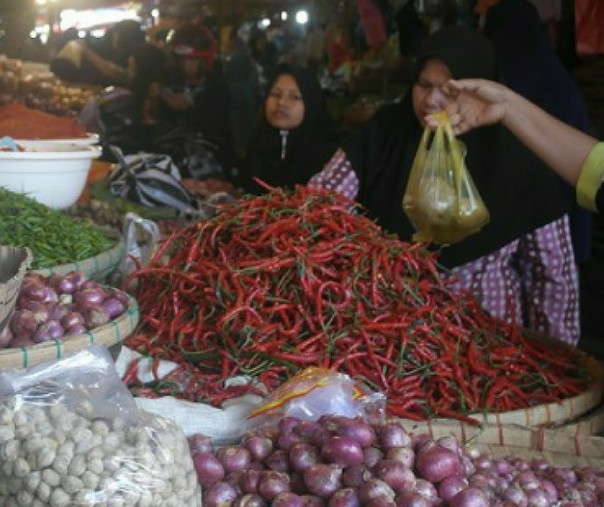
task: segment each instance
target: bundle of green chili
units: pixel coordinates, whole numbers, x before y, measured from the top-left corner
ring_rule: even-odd
[[[32,269],[39,269],[82,260],[92,257],[115,246],[116,240],[111,238],[101,229],[85,221],[77,220],[50,208],[23,194],[15,193],[0,187],[0,244],[21,247],[29,247],[33,255]]]
[[[125,282],[136,294],[142,314],[142,333],[128,343],[145,353],[182,362],[184,358],[196,364],[186,375],[195,375],[201,388],[181,396],[215,404],[224,399],[224,391],[216,388],[224,379],[240,373],[253,376],[272,389],[301,369],[316,364],[347,373],[387,394],[389,413],[418,420],[437,415],[464,419],[471,412],[511,410],[559,400],[583,391],[586,381],[579,366],[555,348],[545,348],[526,338],[521,329],[488,316],[470,295],[453,295],[439,274],[435,256],[420,245],[406,243],[386,234],[372,221],[351,209],[354,204],[335,194],[299,187],[291,194],[276,188],[264,196],[246,198],[224,210],[217,218],[196,224],[167,238],[148,267],[138,270]]]

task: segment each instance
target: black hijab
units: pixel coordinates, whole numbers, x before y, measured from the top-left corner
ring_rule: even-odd
[[[305,110],[303,121],[299,126],[288,131],[285,156],[282,160],[282,138],[279,130],[269,124],[263,111],[262,118],[249,149],[242,173],[242,184],[245,189],[253,193],[262,193],[266,190],[253,182],[252,178],[257,177],[272,186],[292,188],[297,184],[306,184],[311,176],[321,171],[339,146],[335,127],[327,107],[318,79],[310,70],[294,65],[280,64],[267,86],[265,101],[273,85],[281,75],[286,74],[293,76],[300,90],[304,104]]]
[[[568,199],[565,195],[560,180],[501,126],[491,126],[474,130],[460,137],[467,145],[466,164],[490,212],[490,222],[479,232],[454,245],[441,248],[440,262],[447,267],[454,267],[493,252],[520,236],[561,217],[568,208]],[[384,107],[354,136],[346,142],[344,148],[361,182],[359,200],[386,230],[397,233],[402,240],[410,240],[415,230],[404,212],[401,203],[411,166],[423,129],[413,111],[411,89],[400,103]],[[418,74],[426,60],[436,58],[444,62],[449,68],[454,78],[496,78],[495,62],[492,46],[486,38],[472,29],[460,27],[447,27],[430,36],[419,53]]]

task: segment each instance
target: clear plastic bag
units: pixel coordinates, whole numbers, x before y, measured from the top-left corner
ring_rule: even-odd
[[[248,417],[249,429],[260,426],[273,424],[285,417],[293,417],[304,420],[317,420],[323,415],[338,415],[352,418],[361,417],[373,423],[379,423],[384,422],[386,399],[382,393],[369,391],[366,387],[355,381],[349,375],[318,367],[310,367],[297,374],[272,392],[261,406],[253,411]]]
[[[139,410],[129,392],[118,377],[112,360],[106,348],[93,345],[88,349],[54,362],[45,363],[28,369],[0,372],[0,505],[96,506],[101,505],[176,507],[201,507],[201,494],[186,438],[179,428],[170,421]]]
[[[416,230],[413,237],[414,241],[448,244],[456,243],[477,232],[489,221],[489,213],[465,165],[465,145],[454,137],[448,118],[443,116],[442,121],[433,133],[426,127],[422,136],[412,167],[402,203],[403,208]]]

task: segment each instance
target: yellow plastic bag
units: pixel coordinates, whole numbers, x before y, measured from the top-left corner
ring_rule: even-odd
[[[426,128],[423,133],[412,167],[402,203],[403,208],[416,230],[412,241],[446,244],[456,243],[477,232],[489,221],[489,213],[465,165],[464,158],[466,146],[455,138],[447,114],[442,112],[441,122],[434,132]]]

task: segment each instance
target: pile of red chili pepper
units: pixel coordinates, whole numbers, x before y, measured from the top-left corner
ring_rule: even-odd
[[[521,329],[489,316],[470,295],[453,294],[440,276],[436,256],[421,245],[406,243],[386,234],[353,203],[334,193],[299,186],[292,194],[277,188],[260,197],[247,197],[223,209],[214,219],[198,223],[167,237],[148,266],[133,273],[124,283],[136,294],[141,310],[143,327],[126,344],[150,356],[191,363],[178,371],[181,382],[186,376],[188,388],[177,395],[215,405],[246,390],[240,386],[230,392],[222,387],[225,379],[237,375],[252,375],[271,390],[304,367],[318,365],[345,372],[386,394],[390,414],[415,419],[437,416],[465,419],[472,412],[507,411],[559,400],[584,391],[588,379],[563,345],[542,345],[526,337]]]

